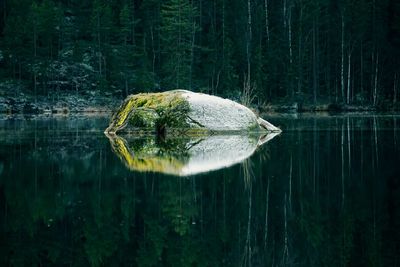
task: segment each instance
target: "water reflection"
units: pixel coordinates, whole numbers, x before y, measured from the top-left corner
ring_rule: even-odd
[[[66,119],[0,120],[0,266],[60,265],[81,266],[266,266],[397,266],[400,253],[400,172],[398,162],[400,155],[398,124],[399,116],[313,116],[305,115],[296,118],[281,116],[272,119],[284,129],[284,134],[258,149],[253,155],[241,164],[184,179],[159,173],[128,171],[111,150],[109,142],[101,132],[108,123],[108,119]]]
[[[241,162],[250,157],[256,150],[260,146],[274,138],[278,133],[272,133],[261,135],[255,133],[250,135],[245,134],[241,135],[218,135],[188,136],[180,137],[168,136],[164,138],[145,137],[137,138],[132,137],[127,140],[116,135],[107,135],[110,141],[112,149],[129,170],[144,172],[157,172],[181,176],[188,176],[229,167],[233,165]]]

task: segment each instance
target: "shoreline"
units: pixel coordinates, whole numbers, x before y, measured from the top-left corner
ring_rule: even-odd
[[[0,96],[0,114],[7,115],[15,115],[19,114],[26,115],[55,115],[82,114],[111,113],[118,108],[122,100],[113,97],[97,94],[88,94],[90,95],[65,94],[53,97],[40,96],[36,97],[28,96],[20,93],[18,96]]]
[[[57,96],[41,96],[35,97],[21,93],[16,96],[0,96],[0,115],[55,115],[86,114],[88,115],[113,113],[120,105],[124,99],[110,95],[106,95],[94,92],[85,95],[81,94],[61,94]],[[294,113],[292,114],[313,113],[335,113],[392,112],[400,112],[400,103],[391,103],[385,102],[378,106],[368,105],[333,103],[318,104],[278,103],[273,103],[252,107],[258,114]]]

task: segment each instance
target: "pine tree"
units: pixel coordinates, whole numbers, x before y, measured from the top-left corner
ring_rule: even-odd
[[[98,77],[100,82],[100,86],[104,88],[106,87],[107,73],[108,69],[107,68],[107,57],[110,53],[110,43],[112,35],[113,29],[112,13],[109,5],[105,3],[101,0],[94,0],[92,13],[91,20],[91,24],[94,31],[92,35],[96,50],[98,70]]]
[[[198,27],[192,24],[197,13],[197,9],[191,5],[190,1],[186,0],[169,0],[162,6],[161,17],[162,15],[161,34],[163,50],[162,62],[164,87],[169,88],[189,88],[190,84],[190,76],[193,42],[193,34],[198,31]]]

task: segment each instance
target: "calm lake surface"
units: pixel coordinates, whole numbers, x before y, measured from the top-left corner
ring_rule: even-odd
[[[216,146],[229,138],[213,139],[208,143],[176,140],[172,142],[138,138],[121,142],[109,140],[103,133],[109,121],[108,117],[78,117],[56,118],[34,117],[0,117],[0,266],[260,266],[400,266],[400,130],[400,115],[349,114],[343,115],[266,115],[264,117],[282,128],[283,132],[257,148],[257,142],[249,141],[244,154],[241,145],[244,139],[232,139],[232,149],[226,151]],[[188,148],[199,143],[204,145],[195,153],[188,153]],[[223,159],[228,161],[219,166]],[[195,174],[188,177],[184,173]]]

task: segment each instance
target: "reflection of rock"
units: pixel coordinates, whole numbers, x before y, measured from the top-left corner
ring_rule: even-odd
[[[260,118],[252,111],[248,108],[233,101],[214,96],[182,90],[176,90],[160,93],[155,93],[131,95],[126,99],[113,117],[109,126],[106,130],[107,133],[112,134],[121,131],[130,132],[139,129],[143,129],[164,134],[164,133],[172,130],[176,130],[180,133],[188,131],[192,133],[217,132],[250,132],[264,129],[270,132],[280,132],[280,129]]]
[[[187,176],[228,167],[241,162],[252,155],[259,146],[269,141],[280,133],[271,133],[263,136],[245,135],[216,135],[195,137],[169,138],[163,140],[151,138],[137,138],[126,140],[115,135],[108,135],[113,150],[130,170],[146,172],[157,172],[181,176]]]

